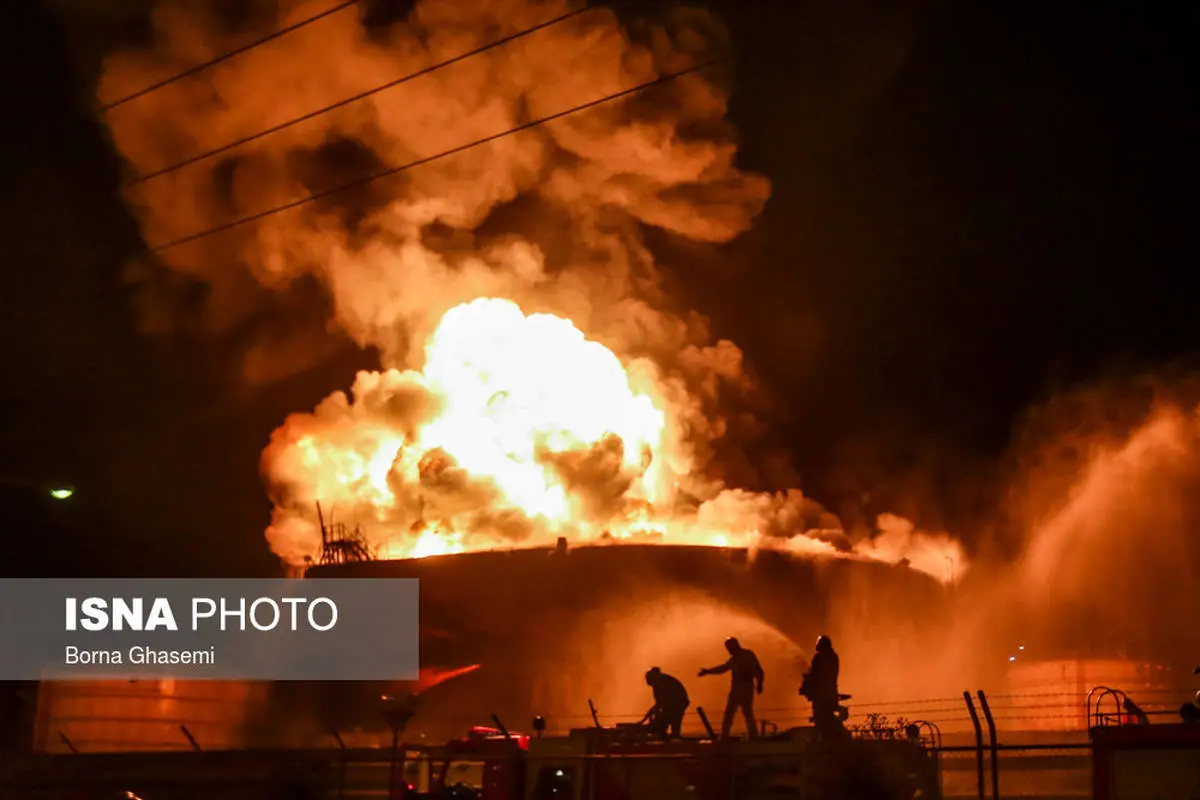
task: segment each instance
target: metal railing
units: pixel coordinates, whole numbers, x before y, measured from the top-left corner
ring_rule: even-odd
[[[974,744],[936,746],[939,764],[939,783],[944,797],[972,797],[983,800],[990,794],[992,800],[1000,800],[1003,793],[1022,797],[1089,798],[1092,794],[1092,745],[1090,741],[1005,744],[1000,741],[999,729],[990,699],[986,693],[963,691],[962,701],[970,720]],[[1114,691],[1103,686],[1088,697],[1088,718],[1090,724],[1108,724],[1125,719],[1122,693],[1115,698],[1116,713],[1096,713],[1097,695]],[[1109,703],[1113,694],[1105,694],[1100,702]]]

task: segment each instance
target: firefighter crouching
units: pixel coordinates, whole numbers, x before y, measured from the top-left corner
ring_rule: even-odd
[[[645,682],[653,689],[654,703],[640,722],[648,723],[652,731],[663,738],[680,738],[682,720],[690,701],[684,685],[675,677],[662,672],[656,665],[645,673]]]

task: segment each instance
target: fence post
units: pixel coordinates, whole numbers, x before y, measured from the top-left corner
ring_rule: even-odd
[[[963,694],[974,729],[976,742],[977,786],[977,800],[985,800],[985,786],[982,730],[972,697],[969,691],[964,691]]]
[[[991,760],[991,768],[992,796],[993,800],[1000,800],[997,732],[993,716],[985,694],[981,689],[976,692],[989,729]]]
[[[696,710],[709,736],[713,741],[717,740],[717,735],[710,723],[706,713],[703,708],[698,706]]]
[[[345,743],[336,727],[331,726],[329,732],[341,751],[340,756],[339,780],[338,785],[337,796],[339,799],[344,797],[347,779],[348,767],[346,755],[346,747]]]
[[[587,702],[594,725],[598,729],[603,727],[598,718],[598,713],[593,701],[589,698]]]
[[[195,751],[200,751],[201,748],[197,741],[189,730],[184,724],[179,725],[181,731],[187,739]]]
[[[392,727],[392,734],[389,769],[388,790],[388,796],[389,800],[396,797],[396,792],[399,770],[398,760],[400,732],[401,728],[397,725]]]

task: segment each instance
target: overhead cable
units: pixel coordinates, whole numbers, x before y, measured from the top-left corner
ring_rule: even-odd
[[[132,179],[126,183],[126,187],[137,185],[208,159],[254,141],[258,140],[362,100],[371,96],[497,48],[576,16],[591,9],[585,6],[539,24],[493,41],[487,44],[380,85],[257,132]]]
[[[610,94],[461,145],[353,180],[318,192],[312,193],[291,202],[235,219],[226,223],[151,247],[152,252],[161,252],[251,223],[337,194],[355,188],[416,168],[515,134],[523,132],[569,116],[667,83],[723,62],[728,59],[719,59],[706,62],[641,83],[621,91]]]
[[[332,15],[345,9],[358,4],[359,0],[349,0],[322,12],[276,31],[264,37],[227,52],[208,61],[194,66],[105,105],[99,109],[99,113],[104,114],[118,107],[179,81],[197,74],[211,67],[240,55]]]

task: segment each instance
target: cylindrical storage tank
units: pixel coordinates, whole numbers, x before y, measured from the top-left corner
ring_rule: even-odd
[[[1125,659],[1099,659],[1062,658],[1024,661],[1018,658],[1010,666],[1008,676],[1009,696],[998,716],[1008,729],[1035,731],[1087,730],[1089,722],[1088,710],[1090,693],[1092,711],[1115,717],[1121,713],[1121,692],[1150,715],[1151,722],[1177,721],[1176,713],[1183,699],[1188,697],[1186,685],[1171,668],[1147,662]],[[1105,688],[1115,691],[1105,694]]]
[[[260,732],[270,694],[268,684],[241,682],[172,680],[47,681],[40,684],[33,742],[35,752],[68,752],[73,749],[82,753],[133,751],[140,752],[192,749],[183,725],[203,750],[241,749],[260,745]]]
[[[639,718],[652,701],[643,673],[654,665],[684,680],[695,707],[703,706],[718,726],[728,688],[728,675],[697,679],[698,669],[725,661],[724,638],[734,635],[757,653],[767,673],[766,690],[758,702],[762,717],[782,728],[807,723],[808,709],[797,690],[816,636],[827,632],[842,655],[842,690],[878,698],[919,696],[923,690],[914,685],[932,674],[930,667],[911,668],[928,649],[921,638],[940,628],[945,607],[943,586],[908,568],[847,559],[802,557],[777,552],[678,546],[612,545],[560,550],[517,550],[313,567],[306,578],[416,578],[420,580],[421,667],[434,672],[478,665],[479,669],[427,690],[409,727],[410,738],[440,739],[489,721],[494,712],[512,729],[528,729],[531,714],[544,715],[552,731],[591,724],[588,700],[592,700],[605,722]],[[309,726],[314,730],[374,728],[384,732],[381,697],[413,690],[412,684],[342,685],[311,687],[320,697],[292,705],[321,710]]]

